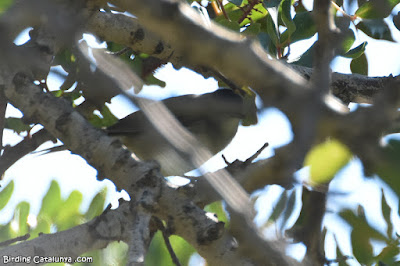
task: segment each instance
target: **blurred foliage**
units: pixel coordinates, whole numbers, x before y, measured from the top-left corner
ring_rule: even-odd
[[[10,221],[0,226],[0,242],[28,234],[30,234],[30,239],[36,238],[42,233],[47,234],[65,230],[84,223],[101,214],[104,209],[105,199],[107,192],[106,187],[98,192],[92,200],[88,209],[84,214],[80,210],[83,197],[81,192],[75,190],[70,193],[66,199],[61,198],[61,191],[60,187],[56,181],[52,181],[49,188],[43,198],[40,210],[36,216],[30,213],[30,204],[25,201],[18,203],[14,209],[14,214]],[[12,196],[14,186],[14,182],[10,181],[0,192],[0,197],[1,209],[7,208],[6,204]],[[104,256],[101,254],[107,251],[94,251],[81,255],[93,257],[94,263],[90,265],[106,265]],[[89,265],[86,263],[77,263],[73,265]],[[115,261],[119,261],[122,257],[114,257]],[[115,249],[119,249],[119,246],[111,246]],[[123,265],[122,263],[117,265]]]
[[[94,196],[89,205],[88,209],[84,213],[80,210],[83,198],[82,193],[76,190],[72,191],[64,200],[61,196],[61,189],[59,185],[56,181],[52,181],[49,188],[44,196],[42,200],[40,211],[36,216],[30,213],[30,204],[25,201],[18,203],[14,209],[14,214],[10,221],[5,224],[0,225],[0,242],[15,238],[30,233],[29,240],[38,237],[41,233],[48,234],[66,230],[89,221],[102,213],[105,207],[105,201],[107,193],[107,189],[103,188]],[[73,265],[126,265],[128,248],[126,244],[122,242],[111,242],[105,249],[86,253],[80,256],[93,257],[93,263],[76,263]],[[148,254],[146,258],[146,265],[174,265],[166,248],[162,235],[159,231],[152,240]],[[194,248],[181,238],[177,236],[170,236],[170,242],[182,265],[187,265],[191,255],[195,252]],[[12,180],[0,190],[0,210],[6,208],[14,190],[14,182]],[[211,204],[210,209],[219,213],[219,217],[224,217],[224,211],[220,202]],[[49,265],[63,265],[61,264],[46,264]]]
[[[285,60],[290,56],[292,44],[312,38],[316,35],[316,27],[311,10],[307,10],[301,0],[229,0],[223,6],[223,11],[208,7],[208,11],[215,22],[235,32],[240,32],[248,37],[259,41],[262,46],[272,57]],[[400,13],[392,14],[400,0],[367,0],[351,1],[356,9],[353,14],[347,14],[343,9],[343,1],[337,0],[332,8],[336,24],[342,34],[338,44],[337,56],[351,59],[350,68],[353,73],[368,75],[367,40],[360,32],[379,41],[393,41],[391,23],[400,31]],[[84,212],[80,211],[83,195],[78,191],[71,192],[66,199],[61,197],[61,188],[54,180],[43,198],[40,210],[36,217],[30,214],[30,204],[24,200],[16,205],[12,219],[7,223],[0,226],[0,242],[29,233],[32,239],[43,233],[51,233],[68,229],[88,221],[101,214],[105,206],[106,189],[99,191],[91,201],[89,208]],[[377,228],[365,217],[364,210],[367,206],[360,206],[356,209],[342,209],[337,215],[350,226],[351,252],[345,252],[340,244],[341,240],[335,236],[336,246],[336,257],[331,261],[343,265],[347,265],[347,260],[356,260],[359,264],[372,265],[399,265],[400,242],[394,221],[399,215],[388,203],[384,192],[382,191],[380,214],[385,222],[385,229]],[[272,203],[272,211],[260,227],[265,230],[274,225],[276,232],[291,234],[293,241],[304,241],[304,228],[313,221],[315,209],[310,208],[312,191],[303,186],[300,190],[283,190]],[[310,167],[310,177],[311,183],[321,187],[333,180],[352,157],[351,151],[341,143],[335,140],[329,140],[312,148],[309,152],[304,164]],[[75,107],[86,99],[81,90],[85,84],[78,78],[84,66],[80,63],[79,53],[72,49],[66,49],[58,52],[54,60],[54,66],[60,66],[67,74],[51,70],[63,80],[62,86],[51,91],[54,96],[65,98]],[[150,55],[132,51],[117,43],[107,42],[106,49],[125,62],[148,85],[166,86],[165,82],[154,77],[155,72],[166,63]],[[400,197],[400,140],[391,140],[381,149],[384,159],[372,170]],[[84,254],[93,257],[96,265],[126,265],[127,244],[114,242],[105,249]],[[152,240],[146,260],[146,265],[173,265],[161,233],[157,232]],[[182,237],[170,236],[170,242],[182,265],[186,265],[195,251]],[[117,120],[106,106],[97,106],[97,110],[89,117],[89,121],[98,128],[112,125]],[[314,64],[315,41],[292,63],[310,67]],[[221,202],[215,202],[205,207],[206,212],[214,213],[229,228],[229,217]],[[6,119],[5,127],[13,130],[17,133],[28,131],[32,128],[23,119],[11,117]],[[0,190],[0,210],[6,208],[15,188],[12,181]],[[249,88],[244,88],[246,105],[249,110],[254,109],[255,95]],[[14,1],[12,0],[0,0],[0,16]],[[246,126],[257,123],[256,117],[250,116],[243,121]],[[207,1],[186,0],[190,3]],[[289,221],[296,217],[294,224]],[[301,208],[297,214],[296,206]]]
[[[5,120],[5,123],[4,128],[13,130],[15,132],[19,134],[19,133],[32,130],[31,129],[31,126],[26,124],[23,120],[23,118],[9,117],[8,116]]]
[[[352,156],[351,152],[345,145],[338,141],[333,139],[330,139],[312,148],[306,156],[304,164],[310,167],[310,180],[312,185],[318,185],[327,183],[332,180],[338,171],[348,164]]]
[[[0,3],[0,17],[1,15],[4,11],[5,11],[13,4],[14,0],[1,0]]]
[[[164,242],[164,240],[161,232],[159,230],[154,236],[151,242],[145,261],[145,266],[156,266],[160,265],[167,266],[172,266],[176,265],[173,262]],[[188,265],[189,260],[191,256],[195,251],[195,249],[183,239],[178,236],[173,235],[169,237],[171,245],[181,264],[182,265]]]

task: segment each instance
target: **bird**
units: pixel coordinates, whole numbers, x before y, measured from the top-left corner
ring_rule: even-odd
[[[236,134],[240,122],[244,117],[244,102],[242,97],[231,90],[226,88],[220,88],[213,92],[199,95],[186,95],[168,98],[162,101],[165,105],[182,125],[190,132],[214,155],[226,147],[231,141]],[[121,119],[113,125],[107,128],[106,131],[109,136],[115,136],[119,138],[124,146],[136,155],[140,160],[155,160],[160,164],[161,173],[165,176],[181,176],[187,172],[193,170],[193,165],[185,158],[164,138],[147,118],[143,111],[139,110]]]

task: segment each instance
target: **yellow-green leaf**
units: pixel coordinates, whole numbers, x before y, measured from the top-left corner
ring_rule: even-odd
[[[310,150],[305,159],[305,165],[310,166],[310,179],[311,183],[316,184],[323,184],[329,182],[341,168],[343,168],[350,160],[352,156],[351,152],[345,145],[338,141],[333,139],[330,139],[316,146]]]

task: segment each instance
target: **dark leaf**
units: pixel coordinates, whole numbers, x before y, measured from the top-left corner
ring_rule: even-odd
[[[390,30],[386,22],[382,19],[366,19],[356,24],[356,28],[362,31],[369,36],[375,39],[381,39],[391,41],[393,41],[392,35]]]
[[[29,131],[31,128],[32,127],[24,123],[22,118],[9,117],[7,118],[6,118],[4,127],[8,129],[10,129],[19,134],[20,133],[25,131]]]
[[[242,0],[227,0],[230,2],[238,6],[240,6],[242,2]]]
[[[245,35],[250,36],[256,36],[260,33],[261,29],[261,24],[259,23],[253,23],[251,24],[247,27],[246,28],[243,32]]]
[[[286,208],[286,204],[288,199],[288,194],[286,190],[281,194],[281,195],[276,205],[274,206],[273,211],[269,218],[269,220],[275,222],[280,216]]]
[[[387,227],[387,234],[388,238],[392,238],[393,234],[393,225],[391,219],[391,211],[392,211],[386,200],[386,198],[383,189],[381,191],[382,195],[381,202],[382,209],[382,213],[386,223]]]
[[[340,212],[339,215],[342,218],[354,229],[357,229],[356,234],[360,233],[357,231],[361,231],[363,236],[361,237],[366,237],[369,239],[373,239],[383,241],[387,241],[388,239],[387,237],[369,225],[365,217],[363,208],[360,205],[358,208],[358,212],[357,216],[352,210],[347,209]]]
[[[397,13],[397,14],[393,16],[393,22],[395,26],[399,31],[400,29],[400,12]]]
[[[396,263],[396,259],[400,253],[400,248],[399,246],[394,244],[390,244],[382,249],[381,253],[377,256],[376,256],[375,260],[378,261],[384,265],[399,265]]]
[[[356,16],[363,19],[381,19],[385,18],[390,15],[391,12],[394,7],[399,3],[400,3],[400,0],[370,0],[370,1],[363,3],[358,9],[355,13]]]
[[[296,190],[294,190],[289,197],[286,208],[284,212],[283,221],[281,227],[281,229],[284,229],[286,225],[288,220],[291,216],[293,213],[294,208],[296,204]]]
[[[352,60],[350,64],[350,68],[353,74],[354,73],[365,75],[368,75],[368,62],[365,53],[362,54],[362,55]]]
[[[400,157],[400,141],[392,139],[388,143],[382,150],[384,154],[384,159],[379,162],[376,167],[375,171],[381,179],[389,185],[398,196],[400,195],[400,180],[399,176],[400,170],[400,163],[399,165]]]
[[[282,0],[281,4],[280,5],[280,16],[283,23],[287,28],[288,33],[289,37],[290,39],[290,37],[296,29],[296,25],[293,20],[291,16],[291,1],[289,0]]]
[[[353,58],[354,59],[359,57],[363,54],[364,54],[366,46],[368,43],[366,42],[364,42],[362,43],[356,47],[350,50],[342,56],[349,58]]]
[[[8,186],[3,187],[1,191],[0,192],[0,210],[4,208],[7,204],[12,195],[14,188],[14,181],[12,180],[6,185]]]
[[[302,54],[298,60],[293,62],[294,64],[303,66],[312,68],[311,67],[313,66],[313,57],[315,53],[315,42],[307,51]]]
[[[353,253],[356,259],[362,264],[366,265],[370,265],[373,261],[373,255],[372,257],[373,250],[372,246],[370,242],[370,238],[368,234],[364,234],[366,233],[361,229],[357,227],[355,227],[352,232],[351,235],[351,241],[352,245]]]
[[[282,45],[283,43],[287,44],[310,38],[315,35],[316,31],[316,28],[311,12],[300,12],[302,13],[297,13],[293,19],[294,24],[296,28],[292,35],[288,29],[282,33],[281,40]]]

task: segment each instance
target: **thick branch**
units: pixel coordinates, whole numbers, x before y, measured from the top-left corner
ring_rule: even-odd
[[[201,73],[202,68],[188,62],[182,57],[181,53],[162,40],[156,35],[145,28],[139,23],[138,19],[119,14],[101,12],[97,12],[92,15],[86,26],[86,29],[100,38],[109,41],[115,42],[129,47],[136,52],[143,52],[149,54],[162,60],[171,62],[176,67],[180,67],[183,65]],[[384,77],[369,77],[357,74],[350,74],[332,73],[332,81],[330,85],[330,91],[345,103],[353,102],[358,103],[372,103],[373,96],[383,90],[383,85],[388,78]],[[287,66],[292,68],[303,76],[307,80],[313,75],[313,69],[292,64]]]
[[[130,153],[121,149],[113,138],[108,137],[105,133],[93,127],[78,113],[77,113],[66,100],[60,98],[56,98],[50,94],[44,93],[36,86],[19,73],[14,79],[14,83],[4,89],[6,97],[23,112],[26,117],[30,117],[39,122],[55,137],[59,139],[73,152],[79,154],[84,158],[98,170],[101,176],[107,177],[111,177],[118,188],[129,188],[131,183],[144,177],[144,175],[150,168],[144,164],[138,162],[131,158]]]
[[[295,95],[304,91],[305,81],[302,77],[278,61],[269,59],[259,44],[214,24],[209,27],[203,24],[200,15],[186,4],[179,1],[164,1],[152,0],[144,2],[136,1],[115,0],[110,2],[136,15],[147,28],[157,33],[193,64],[215,68],[228,78],[241,85],[248,85],[255,89],[266,103],[271,103],[276,98],[285,94]]]
[[[129,234],[130,227],[129,226],[136,215],[129,210],[129,203],[124,202],[118,209],[106,211],[101,215],[89,222],[70,229],[52,234],[43,234],[29,241],[22,242],[18,244],[6,247],[0,250],[0,256],[4,262],[6,258],[15,258],[19,256],[30,257],[33,261],[35,256],[44,257],[63,257],[67,260],[66,262],[72,264],[77,257],[84,253],[94,250],[104,248],[111,242],[121,240],[126,241]],[[42,262],[34,265],[41,265],[46,264]],[[21,265],[26,265],[26,263],[21,263]]]

